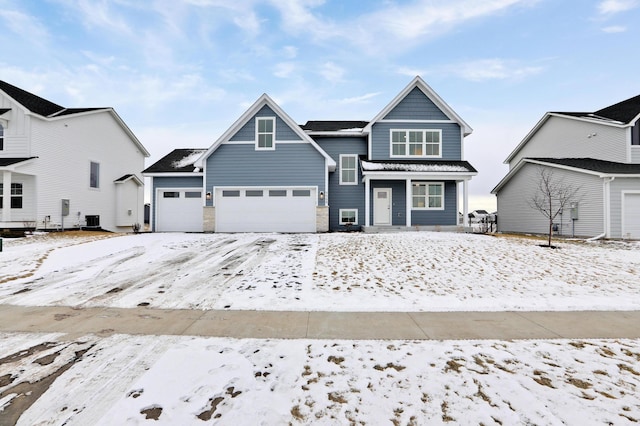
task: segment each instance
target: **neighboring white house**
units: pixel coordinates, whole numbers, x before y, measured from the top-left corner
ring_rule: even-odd
[[[548,112],[535,126],[504,162],[509,165],[509,172],[491,192],[497,195],[498,207],[498,230],[502,232],[545,233],[548,229],[548,219],[529,205],[536,191],[541,168],[551,171],[556,182],[579,189],[575,199],[570,200],[571,209],[562,212],[555,220],[557,230],[560,234],[592,237],[640,239],[640,95],[591,113],[567,112]]]
[[[34,228],[43,229],[91,227],[120,232],[131,231],[133,225],[144,221],[143,181],[140,174],[144,167],[144,159],[150,155],[133,133],[112,108],[65,108],[0,80],[0,230]]]

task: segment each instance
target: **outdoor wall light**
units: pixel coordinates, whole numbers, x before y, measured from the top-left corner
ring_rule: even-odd
[[[319,199],[322,200],[324,200],[324,195],[325,197],[324,191],[320,191],[319,195]]]
[[[211,192],[207,192],[206,195],[206,200],[211,200],[212,198],[212,194]]]

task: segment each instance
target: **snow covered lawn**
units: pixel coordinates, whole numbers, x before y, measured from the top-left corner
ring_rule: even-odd
[[[0,408],[0,420],[13,420],[15,390],[7,392],[12,384],[22,383],[23,403],[36,402],[21,417],[18,425],[118,425],[131,424],[191,425],[213,421],[223,425],[346,424],[392,424],[401,425],[438,424],[517,424],[560,425],[630,424],[640,421],[640,351],[637,341],[624,340],[488,341],[451,341],[447,342],[270,340],[116,335],[102,339],[92,335],[71,339],[59,334],[0,334]],[[58,377],[41,397],[42,385],[53,378]]]
[[[125,307],[146,306],[161,308],[258,310],[403,311],[438,311],[567,310],[636,310],[640,304],[640,243],[604,243],[560,242],[557,250],[539,247],[539,240],[462,234],[421,232],[389,234],[147,234],[109,237],[93,233],[41,236],[17,240],[6,240],[0,263],[0,303],[26,305],[53,305]]]

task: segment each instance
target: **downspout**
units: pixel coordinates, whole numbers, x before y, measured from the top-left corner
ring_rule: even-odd
[[[610,206],[611,197],[610,194],[610,185],[615,179],[615,177],[609,177],[604,179],[604,204],[603,208],[604,226],[604,234],[599,238],[606,237],[611,237],[611,229]]]

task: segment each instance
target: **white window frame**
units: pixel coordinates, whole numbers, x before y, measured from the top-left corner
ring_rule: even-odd
[[[92,189],[96,189],[96,190],[100,188],[100,163],[96,161],[90,161],[89,180],[89,188]],[[97,167],[96,184],[97,185],[93,186],[92,181],[92,172],[93,164],[96,164]]]
[[[276,125],[276,121],[275,117],[255,117],[255,150],[275,150],[275,145]],[[260,121],[271,121],[272,127],[272,132],[260,132],[259,125]],[[271,135],[271,146],[260,147],[260,135]]]
[[[339,224],[342,225],[346,225],[348,224],[353,225],[357,225],[358,223],[358,209],[350,208],[346,209],[339,209]],[[345,222],[342,214],[347,212],[354,212],[354,216],[355,220],[354,222]]]
[[[340,172],[339,185],[358,185],[358,155],[352,154],[341,154],[339,160],[340,158]],[[343,175],[344,170],[348,171],[353,170],[354,174],[353,181],[344,180]],[[343,162],[347,158],[351,158],[354,160],[354,164],[353,168],[348,168],[344,167]]]
[[[411,210],[445,210],[445,187],[444,182],[412,182],[412,189],[411,194],[412,198],[411,203]],[[429,200],[431,197],[429,193],[429,186],[440,186],[440,193],[439,197],[440,201],[440,207],[429,207]],[[419,197],[424,198],[424,207],[414,207],[414,200]],[[417,187],[425,187],[425,194],[416,195],[413,190]]]
[[[390,140],[390,158],[442,158],[442,129],[390,129],[389,142]],[[438,135],[438,143],[436,144],[427,142],[427,134],[431,134],[433,133]],[[427,146],[438,146],[438,155],[427,155]],[[410,154],[410,149],[412,145],[417,145],[419,144],[421,148],[421,154]],[[394,133],[404,133],[404,141],[398,143],[393,140]],[[411,142],[411,133],[413,133],[421,135],[421,142]],[[404,146],[404,154],[394,154],[394,146]]]

